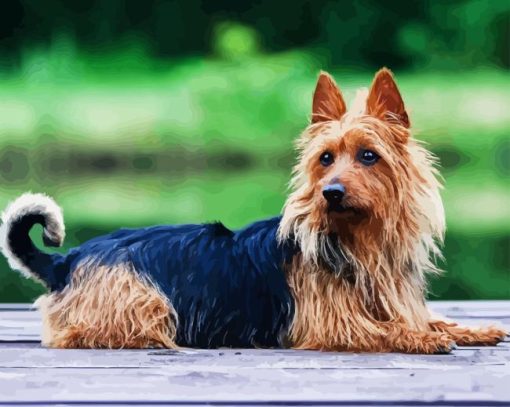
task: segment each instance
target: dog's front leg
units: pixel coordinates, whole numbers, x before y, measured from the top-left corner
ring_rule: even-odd
[[[456,344],[452,337],[444,332],[424,331],[420,331],[410,328],[404,324],[389,324],[385,326],[386,335],[380,338],[383,348],[389,352],[399,352],[419,354],[427,354],[448,353],[455,349]]]
[[[430,329],[435,332],[446,334],[460,346],[493,346],[504,340],[508,333],[502,329],[493,326],[476,328],[459,326],[456,322],[447,322],[439,320],[430,320],[429,325]]]

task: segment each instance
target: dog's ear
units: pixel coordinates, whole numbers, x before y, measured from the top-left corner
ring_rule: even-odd
[[[346,111],[346,106],[340,91],[333,78],[327,72],[321,72],[317,82],[313,97],[313,101],[311,123],[315,123],[340,119]]]
[[[390,70],[386,68],[381,68],[376,74],[371,87],[367,101],[367,113],[386,121],[400,124],[407,128],[411,127],[410,126],[408,115],[405,109],[404,103]]]

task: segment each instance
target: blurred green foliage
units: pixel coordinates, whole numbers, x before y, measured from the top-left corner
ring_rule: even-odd
[[[0,18],[0,207],[25,190],[43,191],[55,197],[64,208],[67,230],[66,249],[97,235],[124,226],[220,220],[232,228],[279,213],[285,200],[290,171],[295,159],[292,144],[307,122],[315,80],[319,69],[331,70],[349,101],[359,86],[368,86],[375,70],[384,64],[394,68],[416,132],[441,159],[448,227],[445,249],[445,276],[432,281],[431,298],[510,298],[510,141],[510,82],[508,55],[509,1],[393,2],[294,2],[284,7],[264,0],[252,5],[242,3],[162,2],[146,3],[114,0],[105,5],[81,0],[63,7],[61,2],[16,2]],[[0,263],[0,301],[29,301],[44,291],[41,287],[9,270],[3,259]],[[41,230],[36,228],[32,234],[37,241]]]
[[[58,0],[33,1],[27,0],[10,0],[2,9],[0,16],[0,65],[17,71],[36,49],[44,50],[63,34],[89,52],[97,55],[129,48],[144,48],[150,57],[165,58],[210,54],[217,51],[224,56],[225,46],[231,50],[252,49],[254,36],[248,34],[256,31],[257,43],[268,52],[279,52],[292,48],[307,48],[322,55],[333,65],[377,68],[386,64],[396,69],[430,66],[452,69],[469,69],[488,64],[510,67],[508,46],[510,3],[506,0],[407,0],[363,0],[359,1],[319,0],[300,0],[275,2],[270,0],[244,1],[221,0],[205,2],[201,0],[144,2],[133,0],[110,0],[106,2],[79,0],[64,3]],[[226,28],[230,23],[243,27],[235,31],[227,30],[228,45],[218,43],[215,33]]]

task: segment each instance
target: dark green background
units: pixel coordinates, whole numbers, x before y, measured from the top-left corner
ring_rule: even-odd
[[[294,155],[291,145],[308,121],[314,83],[320,69],[331,70],[349,101],[359,86],[368,86],[376,70],[385,65],[395,70],[416,133],[441,159],[448,228],[445,247],[445,275],[432,281],[430,298],[510,298],[510,193],[509,189],[510,147],[509,2],[472,0],[442,1],[260,1],[256,2],[226,1],[82,1],[66,2],[52,0],[43,2],[23,1],[4,3],[0,19],[0,207],[24,191],[43,191],[55,197],[64,209],[67,231],[66,248],[117,227],[220,220],[234,229],[254,220],[281,212]],[[0,301],[30,301],[44,289],[10,270],[2,259],[0,266]]]

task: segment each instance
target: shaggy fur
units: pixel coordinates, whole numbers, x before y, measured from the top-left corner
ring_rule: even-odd
[[[25,193],[6,207],[1,217],[2,223],[0,227],[0,247],[10,266],[19,271],[27,277],[31,277],[44,283],[44,279],[38,273],[41,268],[41,264],[34,264],[30,254],[36,249],[27,235],[33,223],[41,223],[43,227],[43,239],[46,245],[56,247],[61,246],[64,240],[65,232],[62,210],[51,198],[43,194]],[[9,239],[16,240],[16,245],[11,245]]]
[[[86,262],[77,267],[73,274],[72,280],[62,291],[39,297],[37,304],[42,312],[44,329],[42,337],[43,346],[60,348],[145,348],[149,347],[176,348],[175,342],[177,318],[176,312],[168,300],[148,278],[138,278],[130,264],[119,264],[114,267],[97,266],[93,263]]]
[[[283,347],[343,351],[431,353],[450,351],[456,345],[494,345],[506,335],[498,328],[466,328],[432,317],[425,303],[427,274],[440,272],[435,265],[443,239],[445,223],[435,159],[411,134],[409,117],[391,72],[384,68],[376,74],[370,90],[360,90],[352,107],[348,112],[340,90],[328,74],[320,74],[314,95],[311,122],[297,142],[299,156],[283,216],[254,223],[239,231],[232,231],[219,224],[160,226],[135,230],[124,229],[89,241],[63,255],[42,253],[30,240],[28,233],[34,223],[43,223],[45,242],[55,246],[62,242],[64,229],[61,212],[53,201],[43,195],[24,195],[12,204],[2,216],[1,246],[12,267],[44,282],[51,292],[41,300],[45,330],[43,344],[54,347],[121,348],[190,346],[195,347]],[[327,187],[342,185],[342,209],[332,209],[324,195]],[[360,154],[368,149],[380,158],[370,165],[362,160]],[[322,158],[326,152],[332,160],[325,164]]]
[[[377,351],[398,351],[427,353],[450,350],[456,340],[465,344],[493,343],[504,336],[504,332],[495,328],[472,330],[432,322],[425,303],[426,273],[438,273],[433,259],[441,254],[438,245],[442,243],[445,227],[444,212],[439,192],[440,186],[433,156],[413,138],[409,130],[410,124],[401,96],[390,72],[384,68],[376,76],[370,90],[359,90],[352,112],[346,112],[341,93],[331,77],[323,72],[319,78],[314,97],[312,123],[301,136],[297,145],[300,156],[291,185],[292,191],[286,204],[279,232],[281,241],[294,237],[302,251],[288,270],[289,284],[296,300],[297,311],[290,331],[293,345],[308,349],[331,349]],[[357,209],[346,214],[327,214],[327,204],[322,194],[323,186],[341,181],[347,192],[344,204]],[[364,166],[356,159],[360,147],[377,152],[381,159],[373,166]],[[336,157],[334,165],[326,168],[320,164],[319,156],[326,150]]]

